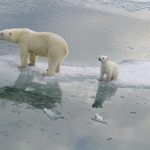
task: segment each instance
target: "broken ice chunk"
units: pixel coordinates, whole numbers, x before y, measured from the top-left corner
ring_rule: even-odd
[[[30,92],[34,91],[35,89],[31,87],[27,87],[25,90],[25,91]]]
[[[44,111],[48,117],[52,120],[63,119],[64,117],[61,112],[57,111],[58,110],[55,110],[44,108]]]
[[[108,124],[107,123],[102,116],[100,116],[97,112],[94,116],[94,118],[91,118],[94,120],[100,122],[104,124]]]

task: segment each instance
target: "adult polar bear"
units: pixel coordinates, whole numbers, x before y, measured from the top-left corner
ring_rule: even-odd
[[[34,66],[35,64],[36,56],[41,56],[48,57],[48,68],[46,73],[45,74],[45,75],[52,76],[56,73],[60,71],[60,66],[67,55],[68,53],[68,46],[66,42],[63,38],[56,34],[49,32],[36,32],[26,28],[17,28],[12,29],[0,30],[0,39],[19,44],[20,49],[20,53],[21,65],[18,67],[23,68],[25,68],[27,65]],[[29,64],[28,65],[28,60],[29,60]]]

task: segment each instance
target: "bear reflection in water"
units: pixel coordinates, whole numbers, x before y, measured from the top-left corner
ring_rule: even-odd
[[[107,82],[108,83],[104,82],[99,82],[98,90],[97,91],[95,101],[92,106],[92,107],[96,108],[101,107],[101,109],[104,102],[105,101],[110,100],[115,94],[117,90],[117,86]]]
[[[4,98],[10,100],[10,101],[14,101],[18,103],[22,103],[24,102],[34,107],[43,109],[44,107],[48,108],[52,108],[54,107],[56,103],[60,103],[62,98],[62,92],[57,81],[54,80],[44,81],[44,77],[39,74],[35,71],[22,71],[12,87],[5,87],[0,89],[0,98]]]

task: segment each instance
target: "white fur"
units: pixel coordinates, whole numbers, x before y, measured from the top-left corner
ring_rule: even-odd
[[[100,80],[105,80],[105,74],[106,76],[106,80],[108,81],[112,80],[117,79],[119,72],[118,65],[114,62],[110,61],[108,57],[106,56],[102,56],[98,59],[101,61],[101,69],[100,76]]]
[[[63,38],[56,34],[49,32],[36,32],[29,29],[23,28],[20,28],[16,29],[8,29],[0,31],[0,39],[12,42],[19,44],[20,49],[20,53],[21,63],[20,68],[25,68],[27,65],[29,59],[29,65],[31,66],[35,65],[36,57],[37,56],[43,56],[48,57],[48,69],[46,73],[46,75],[51,76],[60,71],[60,66],[67,55],[68,53],[68,48],[67,44]]]

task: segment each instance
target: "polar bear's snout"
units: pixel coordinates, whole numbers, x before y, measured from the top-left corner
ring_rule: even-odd
[[[99,57],[98,60],[102,63],[106,63],[109,59],[109,57],[103,55]]]

